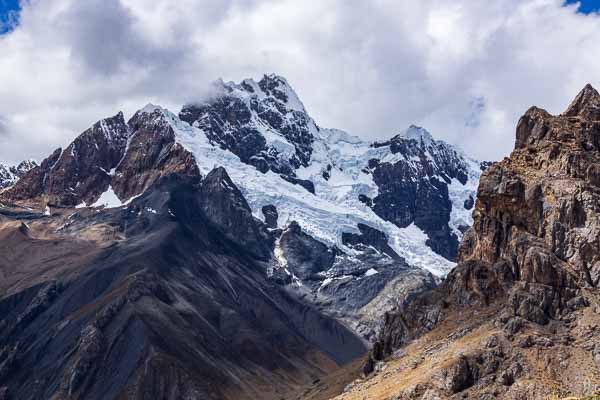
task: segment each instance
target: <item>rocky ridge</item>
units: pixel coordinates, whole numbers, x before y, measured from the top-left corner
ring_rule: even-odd
[[[481,169],[480,165],[446,143],[434,140],[424,128],[412,127],[385,143],[368,143],[341,131],[321,128],[315,123],[285,79],[276,75],[266,75],[258,82],[248,79],[239,84],[216,82],[212,96],[201,102],[184,106],[178,117],[158,106],[148,105],[126,122],[121,113],[98,122],[64,150],[58,149],[20,184],[8,191],[5,197],[16,200],[35,200],[58,205],[93,205],[109,189],[123,202],[143,192],[161,173],[178,172],[199,177],[199,168],[206,174],[216,165],[223,165],[250,199],[267,198],[281,213],[281,227],[295,219],[315,238],[342,247],[341,232],[333,232],[325,225],[313,225],[316,215],[302,210],[310,208],[298,203],[297,189],[285,190],[276,199],[269,193],[258,193],[248,196],[248,191],[265,192],[260,186],[263,180],[285,189],[292,184],[319,198],[318,219],[345,225],[355,233],[360,222],[385,232],[392,241],[413,241],[412,247],[423,246],[422,254],[415,254],[405,246],[395,248],[412,266],[439,265],[434,274],[443,275],[450,269],[463,231],[471,223],[470,208]],[[234,170],[249,165],[256,168],[257,173],[236,174]],[[251,205],[255,214],[260,219],[262,207],[269,205],[266,201]],[[331,212],[337,206],[358,217],[340,217],[338,212]],[[425,256],[430,262],[418,263]],[[412,230],[424,232],[418,236]]]
[[[108,190],[124,201],[142,193],[160,177],[173,173],[178,173],[199,178],[199,170],[192,155],[175,143],[175,134],[168,124],[162,119],[162,114],[150,106],[137,113],[126,123],[122,113],[99,121],[79,136],[64,150],[59,148],[38,167],[34,168],[3,194],[6,199],[17,201],[37,201],[58,206],[79,206],[94,205]]]
[[[396,399],[470,398],[543,399],[556,394],[591,394],[600,389],[600,342],[594,333],[600,325],[600,297],[598,292],[600,189],[596,171],[600,158],[600,94],[588,84],[562,115],[554,116],[537,107],[530,108],[517,123],[515,149],[510,156],[486,169],[482,175],[477,195],[473,226],[466,234],[460,249],[458,265],[438,288],[420,295],[411,303],[397,312],[386,315],[384,328],[371,353],[365,372],[374,376],[368,385],[358,385],[339,398],[349,399],[367,395],[375,399],[393,395]]]

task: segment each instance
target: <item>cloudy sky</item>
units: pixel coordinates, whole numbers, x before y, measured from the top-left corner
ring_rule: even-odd
[[[28,1],[0,0],[0,160],[14,162],[26,157],[43,158],[51,149],[64,145],[95,121],[123,109],[127,116],[151,101],[177,111],[183,103],[201,98],[209,82],[219,78],[236,81],[272,72],[285,76],[299,94],[309,112],[321,126],[339,128],[365,138],[380,139],[391,136],[412,123],[427,127],[436,137],[457,144],[479,159],[498,159],[509,153],[514,143],[514,127],[520,115],[533,103],[559,114],[587,81],[600,88],[600,15],[595,1],[565,5],[563,0],[429,0],[411,1],[281,0],[274,1],[234,0],[34,0]]]

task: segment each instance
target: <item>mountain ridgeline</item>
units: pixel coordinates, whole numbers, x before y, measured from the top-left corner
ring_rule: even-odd
[[[363,355],[374,341],[378,347],[389,329],[384,313],[408,305],[419,293],[432,288],[453,268],[459,242],[471,224],[478,178],[487,165],[473,160],[448,144],[436,140],[423,128],[412,126],[385,142],[369,143],[339,130],[318,127],[284,77],[269,74],[259,81],[215,82],[211,97],[183,107],[178,115],[159,106],[147,105],[126,121],[122,112],[97,122],[63,149],[57,149],[39,164],[16,168],[0,190],[0,380],[0,399],[156,399],[207,399],[280,398]]]
[[[426,243],[434,252],[450,260],[454,260],[462,233],[470,224],[470,209],[473,203],[476,184],[484,164],[479,164],[444,142],[434,140],[425,129],[413,126],[386,142],[366,143],[341,131],[321,128],[309,116],[296,94],[282,77],[270,74],[258,82],[248,79],[240,84],[217,82],[212,97],[199,104],[185,105],[178,117],[159,107],[148,105],[126,122],[122,113],[98,122],[63,150],[59,148],[28,176],[8,191],[6,197],[18,200],[38,200],[64,205],[93,204],[110,186],[122,201],[142,193],[160,174],[177,173],[200,176],[195,165],[208,161],[212,162],[211,166],[199,165],[205,171],[216,164],[232,168],[215,150],[214,155],[198,154],[200,142],[207,141],[211,146],[228,152],[226,157],[253,167],[262,174],[273,172],[286,182],[301,186],[318,197],[336,197],[333,203],[344,201],[349,194],[371,209],[378,218],[378,223],[389,222],[402,229],[413,224],[427,235]],[[143,174],[137,179],[131,179],[131,174]],[[333,174],[336,183],[327,183]],[[333,191],[340,186],[346,191]]]

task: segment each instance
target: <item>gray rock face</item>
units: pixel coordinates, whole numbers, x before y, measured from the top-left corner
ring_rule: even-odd
[[[352,247],[371,246],[375,249],[385,254],[395,260],[399,260],[402,258],[388,245],[388,239],[384,233],[368,226],[364,224],[359,224],[358,227],[360,234],[344,233],[342,235],[342,241],[344,244]]]
[[[231,180],[224,168],[220,167],[210,172],[201,183],[200,191],[202,195],[200,205],[205,215],[221,232],[225,236],[242,246],[257,257],[262,258],[270,258],[270,238],[258,221],[253,218],[251,210],[242,194]]]
[[[296,222],[292,222],[283,232],[275,244],[275,266],[271,273],[272,279],[284,285],[329,315],[341,320],[354,329],[366,341],[373,341],[381,328],[384,313],[410,301],[417,294],[436,285],[436,281],[432,275],[424,271],[411,268],[387,243],[387,237],[381,232],[365,225],[358,226],[362,234],[343,234],[344,245],[351,247],[352,254],[347,254],[335,247],[330,248],[306,234]]]
[[[318,274],[330,268],[333,264],[335,257],[335,251],[329,248],[325,245],[302,232],[301,228],[296,222],[292,222],[279,238],[279,245],[282,251],[286,261],[286,266],[290,272],[301,280],[318,280]]]

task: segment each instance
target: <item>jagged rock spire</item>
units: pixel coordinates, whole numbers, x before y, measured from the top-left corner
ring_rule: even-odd
[[[600,95],[596,89],[592,85],[588,83],[579,93],[571,103],[563,115],[568,116],[585,116],[584,113],[591,117],[590,112],[597,118],[600,114]]]
[[[515,146],[517,149],[533,145],[538,146],[540,141],[545,140],[564,142],[572,141],[574,136],[581,136],[582,131],[575,130],[573,135],[563,135],[560,133],[564,130],[556,129],[551,132],[550,127],[553,120],[560,121],[564,124],[569,124],[568,120],[575,118],[586,122],[600,121],[600,94],[591,84],[587,84],[577,95],[567,108],[565,112],[557,116],[553,116],[545,110],[534,106],[529,109],[520,119],[517,126],[516,135],[516,142]]]

